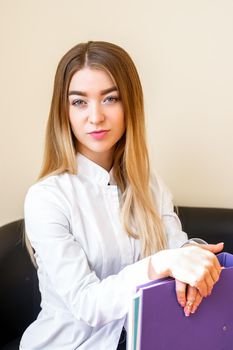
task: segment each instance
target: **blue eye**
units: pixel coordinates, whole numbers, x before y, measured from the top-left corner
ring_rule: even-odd
[[[82,107],[87,104],[86,103],[84,100],[78,99],[73,101],[72,100],[72,105],[80,107]]]
[[[119,97],[115,96],[109,96],[104,99],[104,104],[105,102],[108,103],[114,103],[119,101],[121,99]]]

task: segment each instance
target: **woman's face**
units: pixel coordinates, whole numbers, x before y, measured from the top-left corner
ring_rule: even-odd
[[[86,67],[74,74],[71,80],[69,88],[69,116],[71,125],[73,132],[77,139],[78,143],[78,151],[90,159],[110,171],[113,159],[113,154],[116,144],[124,134],[125,130],[124,112],[118,89],[112,79],[105,71]]]

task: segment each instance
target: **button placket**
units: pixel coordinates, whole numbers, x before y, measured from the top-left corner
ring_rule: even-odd
[[[121,266],[125,266],[132,263],[133,261],[133,252],[132,245],[128,236],[126,232],[124,232],[121,224],[119,206],[120,208],[118,190],[117,186],[108,186],[108,188],[106,192],[106,194],[108,201],[110,213],[113,223],[113,227],[115,236],[118,243],[119,248],[121,256]]]

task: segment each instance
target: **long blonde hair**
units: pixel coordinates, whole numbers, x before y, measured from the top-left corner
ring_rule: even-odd
[[[113,172],[115,180],[120,189],[121,195],[121,212],[123,225],[128,235],[141,240],[141,257],[148,256],[159,250],[166,248],[166,239],[161,220],[156,210],[156,204],[150,185],[150,171],[147,146],[146,145],[143,94],[139,76],[132,60],[125,50],[114,44],[101,41],[90,41],[92,42],[78,44],[66,53],[61,60],[56,71],[52,101],[47,126],[44,159],[39,178],[54,174],[66,172],[76,175],[78,167],[76,163],[77,143],[69,122],[68,103],[68,91],[71,79],[75,72],[85,67],[101,69],[108,73],[113,79],[118,87],[123,105],[126,128],[125,133],[116,146],[113,164]],[[27,240],[27,245],[30,250],[30,245]]]

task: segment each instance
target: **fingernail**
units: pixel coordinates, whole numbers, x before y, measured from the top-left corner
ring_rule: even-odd
[[[197,306],[194,306],[191,312],[193,314],[196,312],[197,308]]]
[[[186,305],[184,309],[184,312],[186,317],[190,316],[190,310],[191,312],[190,307],[191,306],[187,306],[187,302]]]
[[[190,315],[190,311],[189,310],[185,310],[184,312],[186,317],[189,317]]]
[[[185,306],[185,302],[184,301],[180,301],[180,304],[183,308]]]

